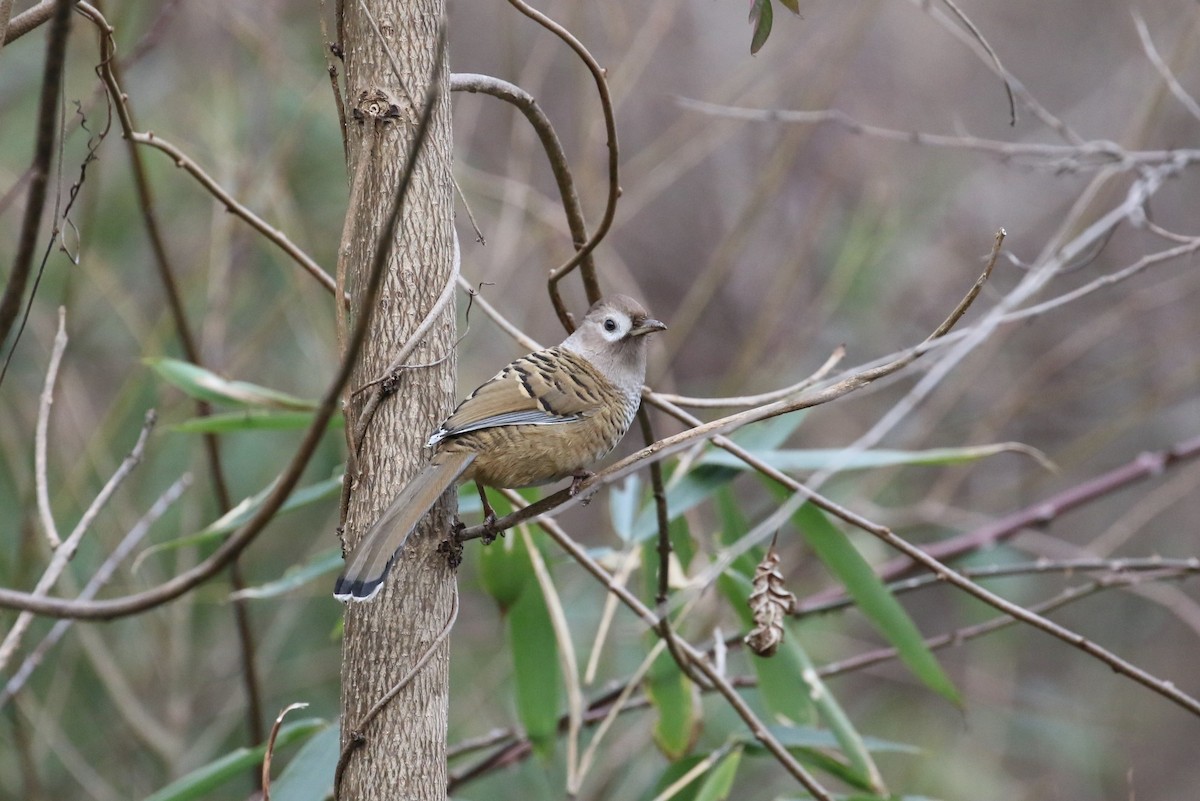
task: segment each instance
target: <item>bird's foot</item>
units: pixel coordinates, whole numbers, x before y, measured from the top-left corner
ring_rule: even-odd
[[[484,530],[481,536],[481,539],[484,545],[488,545],[495,541],[498,537],[504,537],[505,531],[497,527],[498,519],[494,512],[489,512],[485,517],[482,525]]]
[[[587,480],[593,477],[596,473],[586,470],[579,470],[572,474],[572,482],[568,490],[569,497],[572,497],[579,493],[581,485]],[[587,505],[590,501],[590,496],[582,498],[581,505]]]

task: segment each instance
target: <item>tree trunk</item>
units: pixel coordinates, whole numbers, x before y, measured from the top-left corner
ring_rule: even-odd
[[[357,202],[349,210],[354,232],[346,252],[346,283],[356,309],[367,280],[375,246],[394,199],[433,70],[444,0],[366,0],[366,12],[357,0],[345,0],[343,37],[348,105],[360,112],[347,119],[351,176],[364,169]],[[448,531],[453,501],[439,504],[408,541],[383,591],[371,602],[346,605],[342,676],[342,743],[367,711],[408,672],[446,625],[456,578],[436,546]],[[444,63],[438,77],[442,90],[395,234],[371,328],[350,386],[358,387],[380,375],[443,290],[450,274],[453,247],[450,108],[447,70]],[[418,365],[440,361],[436,366],[402,371],[395,393],[382,403],[365,436],[345,527],[345,543],[351,546],[424,462],[424,442],[449,411],[455,395],[454,308],[451,304],[407,361]],[[340,798],[356,801],[446,798],[446,741],[449,665],[448,641],[444,641],[413,680],[362,733],[367,741],[351,758],[342,778]],[[350,431],[363,397],[347,411]],[[387,54],[390,48],[403,72],[399,78]]]

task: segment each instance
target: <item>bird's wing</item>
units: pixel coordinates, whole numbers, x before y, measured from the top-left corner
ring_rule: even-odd
[[[477,389],[461,403],[430,440],[431,445],[447,437],[490,427],[514,425],[549,425],[573,422],[591,416],[604,406],[603,395],[607,386],[597,383],[604,380],[586,360],[569,351],[556,347],[535,352],[514,361]]]

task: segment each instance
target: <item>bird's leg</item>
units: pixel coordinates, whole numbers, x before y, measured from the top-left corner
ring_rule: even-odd
[[[486,546],[495,540],[497,536],[503,536],[504,532],[496,529],[497,517],[488,500],[486,495],[486,491],[483,485],[477,482],[476,486],[481,500],[484,513],[484,519],[483,524],[485,531],[482,537],[483,542]]]
[[[595,473],[585,469],[580,469],[572,473],[572,482],[569,488],[569,496],[573,496],[577,494],[583,482],[593,477]]]

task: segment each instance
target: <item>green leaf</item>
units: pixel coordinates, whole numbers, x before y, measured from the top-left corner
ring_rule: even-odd
[[[695,801],[723,801],[728,798],[733,786],[742,753],[740,748],[734,748],[731,752],[721,759],[717,765],[708,775],[696,794]]]
[[[768,726],[769,730],[784,747],[790,749],[832,749],[840,746],[833,733],[827,730],[804,726]],[[873,737],[861,737],[863,744],[871,753],[898,753],[915,755],[921,753],[922,749],[911,744]],[[767,750],[748,732],[739,736],[744,743],[748,752],[759,750],[765,754]]]
[[[813,703],[822,719],[830,728],[849,764],[844,770],[838,772],[831,766],[826,768],[851,784],[878,792],[886,791],[881,773],[866,746],[862,736],[855,727],[833,693],[827,688],[800,642],[796,626],[785,622],[786,636],[779,652],[790,652],[801,667],[800,676],[803,682],[806,695],[813,699]]]
[[[642,796],[642,801],[651,801],[661,795],[667,788],[672,786],[690,771],[706,757],[698,756],[688,756],[668,764],[653,787]],[[694,801],[699,785],[697,776],[671,796],[670,801]]]
[[[508,611],[507,618],[510,647],[513,657],[518,715],[535,751],[544,757],[552,756],[555,747],[562,682],[556,637],[543,593],[532,572],[529,555],[523,544],[524,537],[512,536],[514,550],[525,563],[530,575],[516,601]]]
[[[334,547],[311,556],[305,564],[288,566],[281,578],[255,587],[250,587],[234,593],[230,596],[230,600],[247,599],[266,599],[280,596],[307,584],[315,579],[339,571],[344,563],[340,547]]]
[[[318,402],[306,400],[275,390],[247,382],[226,379],[208,370],[185,361],[167,358],[149,358],[144,360],[161,378],[193,398],[238,406],[299,411],[313,411],[319,406]]]
[[[773,20],[773,12],[770,0],[755,0],[750,13],[750,22],[753,28],[753,32],[750,51],[753,56],[762,48],[770,34]]]
[[[239,748],[189,773],[146,798],[146,801],[188,801],[202,797],[236,777],[241,777],[254,766],[261,764],[265,751],[265,744],[252,748]],[[283,725],[275,742],[276,753],[311,736],[330,725],[322,719],[306,719]]]
[[[644,689],[657,714],[652,734],[656,743],[666,756],[673,761],[680,759],[691,749],[699,733],[699,721],[693,684],[681,670],[669,651],[664,649],[656,657],[645,678]]]
[[[822,511],[807,502],[793,515],[793,520],[820,559],[835,575],[866,616],[896,649],[901,660],[923,684],[960,707],[961,700],[957,690],[925,643],[920,632],[910,617],[846,536],[830,523]]]
[[[244,411],[218,414],[201,417],[192,418],[170,426],[169,430],[181,433],[225,433],[254,430],[288,430],[303,429],[311,424],[313,417],[312,412],[278,412],[248,409]],[[344,418],[340,413],[330,418],[328,429],[336,429],[344,427]]]
[[[274,487],[274,481],[255,495],[244,499],[213,523],[196,533],[151,546],[141,552],[134,561],[132,569],[136,571],[141,562],[150,556],[164,551],[219,542],[226,534],[235,530],[253,516]],[[339,474],[335,477],[306,486],[292,492],[277,512],[277,516],[313,503],[340,492],[343,477]]]
[[[798,0],[780,0],[781,4],[785,6],[791,12],[799,16],[800,14],[799,5]]]
[[[333,794],[333,780],[341,749],[339,726],[330,725],[306,741],[271,785],[271,798],[275,801],[323,801]]]
[[[480,548],[478,552],[479,575],[484,590],[496,601],[502,612],[507,613],[530,585],[537,585],[530,561],[519,536],[513,531],[508,536],[499,538],[490,544]],[[497,516],[503,516],[511,512],[511,505],[505,497],[493,494],[488,498]],[[476,496],[476,504],[482,509],[477,493],[473,491],[469,494]]]

